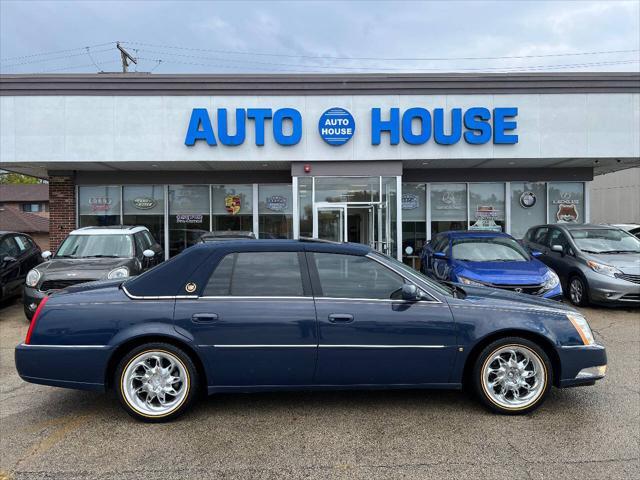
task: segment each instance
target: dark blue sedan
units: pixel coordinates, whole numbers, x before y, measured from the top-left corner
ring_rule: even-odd
[[[17,370],[24,381],[87,390],[114,389],[127,412],[144,421],[170,420],[186,410],[200,391],[216,392],[304,389],[428,388],[460,389],[466,384],[490,410],[508,414],[526,413],[540,406],[551,387],[590,385],[605,375],[607,359],[604,347],[596,344],[586,318],[568,306],[538,298],[485,288],[444,286],[363,245],[303,241],[243,240],[199,244],[138,277],[73,286],[51,295],[39,305],[24,342],[15,348]]]
[[[482,231],[451,231],[436,235],[424,248],[421,255],[422,272],[438,280],[471,285],[504,289],[534,295],[545,298],[558,300],[562,299],[562,288],[557,274],[550,268],[536,258],[541,253],[537,252],[529,253],[512,237],[506,233]]]

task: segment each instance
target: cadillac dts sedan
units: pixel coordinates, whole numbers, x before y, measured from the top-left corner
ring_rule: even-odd
[[[607,359],[604,347],[596,343],[586,319],[572,308],[553,301],[485,287],[440,285],[406,266],[363,245],[291,240],[241,240],[199,244],[138,277],[72,286],[46,297],[39,305],[24,342],[15,348],[17,371],[28,382],[86,390],[114,390],[125,410],[139,420],[154,422],[171,420],[187,410],[200,393],[341,389],[469,388],[489,410],[505,414],[523,414],[540,406],[551,388],[593,384],[605,375]]]

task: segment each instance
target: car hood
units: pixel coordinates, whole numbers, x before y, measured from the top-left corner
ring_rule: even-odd
[[[112,269],[122,266],[131,266],[132,259],[126,258],[98,258],[68,259],[66,258],[56,259],[51,260],[38,265],[37,269],[42,272],[42,279],[53,280],[65,279],[69,280],[74,278],[91,280],[104,278]]]
[[[587,259],[597,262],[613,266],[617,268],[626,274],[636,275],[640,275],[640,254],[628,253],[623,254],[586,254]]]
[[[465,298],[457,298],[449,303],[460,303],[467,306],[474,305],[495,308],[504,308],[526,310],[537,310],[552,311],[558,313],[577,313],[575,309],[568,305],[554,300],[550,300],[532,295],[525,295],[505,290],[488,287],[462,286],[461,288],[466,294]]]
[[[536,285],[542,283],[549,268],[538,260],[533,259],[525,262],[473,262],[457,261],[454,270],[456,274],[485,283],[504,285]]]

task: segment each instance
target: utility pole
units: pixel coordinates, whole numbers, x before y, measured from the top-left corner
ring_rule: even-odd
[[[122,61],[122,67],[123,73],[127,73],[129,64],[129,60],[135,64],[137,65],[137,60],[130,55],[120,44],[121,43],[117,42],[117,47],[120,52]]]

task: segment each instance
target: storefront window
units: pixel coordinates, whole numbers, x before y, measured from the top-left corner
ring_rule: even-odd
[[[164,246],[164,186],[160,185],[152,185],[130,186],[128,185],[123,187],[123,223],[127,225],[147,227],[155,239],[160,245]]]
[[[546,224],[546,184],[543,182],[534,183],[520,182],[511,182],[511,235],[518,239],[523,238],[526,232],[531,226]]]
[[[420,269],[420,253],[426,241],[426,188],[425,184],[402,184],[402,254],[404,263],[409,265],[416,269]]]
[[[299,210],[299,236],[310,238],[313,236],[313,213],[312,186],[313,178],[309,177],[298,177],[298,188]]]
[[[209,187],[205,185],[174,185],[169,187],[169,236],[170,256],[176,255],[186,248],[196,243],[202,234],[209,231],[210,223],[209,214],[210,210],[209,193]]]
[[[117,186],[81,186],[79,189],[79,201],[78,210],[80,227],[95,226],[104,226],[117,225],[121,224],[121,187]]]
[[[380,177],[315,177],[315,198],[316,202],[341,202],[345,203],[354,202],[380,202]]]
[[[212,206],[213,222],[212,231],[236,231],[253,232],[253,186],[250,184],[246,185],[212,185]]]
[[[451,183],[449,184],[431,184],[430,202],[431,214],[431,236],[441,232],[452,230],[467,230],[467,197],[466,184],[462,183]]]
[[[292,185],[258,185],[258,191],[259,203],[258,207],[259,231],[259,238],[284,239],[293,239],[292,191]]]
[[[480,183],[480,184],[469,184],[469,213],[470,219],[469,230],[478,230],[495,231],[499,232],[504,230],[505,210],[505,183]]]
[[[548,213],[549,223],[584,223],[584,184],[580,182],[553,182],[548,184]]]

